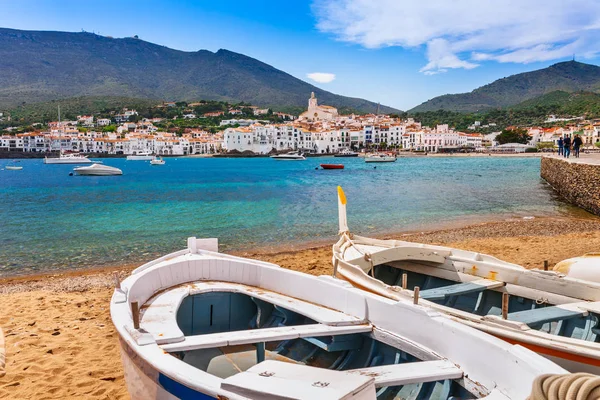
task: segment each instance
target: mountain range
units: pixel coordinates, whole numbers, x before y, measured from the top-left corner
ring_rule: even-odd
[[[170,101],[217,100],[233,102],[245,102],[284,111],[300,111],[306,108],[311,92],[315,93],[321,103],[337,107],[342,112],[354,111],[364,113],[374,113],[378,107],[376,103],[362,99],[342,96],[323,90],[253,58],[227,50],[187,52],[172,49],[135,38],[125,38],[117,39],[85,32],[77,33],[41,31],[28,31],[0,28],[0,109],[7,109],[27,103],[85,96],[113,96]],[[380,112],[398,112],[392,107],[380,106]]]
[[[558,63],[543,69],[514,75],[500,79],[476,89],[468,93],[442,95],[429,100],[408,111],[411,112],[420,112],[442,110],[462,112],[480,112],[492,109],[503,108],[514,106],[535,98],[559,91],[563,93],[583,92],[600,93],[600,67],[575,61]],[[551,97],[555,100],[565,100],[569,97],[562,95]],[[540,103],[544,103],[547,99],[541,99]],[[531,103],[524,103],[525,107]]]

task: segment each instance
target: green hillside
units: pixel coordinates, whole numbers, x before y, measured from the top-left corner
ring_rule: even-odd
[[[573,61],[558,63],[543,69],[515,75],[500,79],[474,90],[469,93],[443,95],[429,100],[409,111],[416,112],[444,110],[462,112],[481,112],[491,109],[511,106],[557,91],[568,92],[600,92],[600,67]]]
[[[222,49],[215,53],[205,50],[194,52],[183,52],[154,44],[135,38],[116,39],[84,32],[80,33],[26,31],[0,28],[0,110],[6,110],[25,103],[39,102],[78,97],[121,97],[176,101],[180,100],[191,101],[202,99],[228,101],[233,103],[242,101],[278,110],[305,109],[311,92],[315,92],[321,103],[331,105],[344,110],[356,110],[363,113],[376,111],[378,104],[363,99],[340,96],[320,89],[273,67],[250,57]],[[398,111],[382,105],[381,112]]]

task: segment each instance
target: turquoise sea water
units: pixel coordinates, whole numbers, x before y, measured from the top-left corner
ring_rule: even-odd
[[[72,165],[44,165],[41,160],[23,160],[18,164],[25,168],[20,171],[3,170],[9,160],[0,161],[0,275],[15,274],[66,268],[79,268],[142,262],[184,247],[187,236],[219,238],[223,251],[294,245],[317,241],[334,242],[337,231],[336,185],[342,185],[347,194],[350,229],[365,235],[415,230],[490,217],[569,214],[574,210],[558,200],[539,176],[539,158],[449,158],[401,158],[395,163],[373,165],[356,158],[313,158],[303,162],[277,161],[266,158],[242,159],[205,158],[168,158],[165,166],[150,166],[148,162],[105,159],[105,164],[121,168],[125,175],[114,177],[91,177],[69,176]],[[346,164],[346,170],[314,170],[318,165],[325,162]]]

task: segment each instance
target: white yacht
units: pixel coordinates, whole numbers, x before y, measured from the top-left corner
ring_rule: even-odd
[[[165,163],[164,159],[161,157],[153,157],[150,162],[151,165],[164,165]]]
[[[283,154],[280,154],[271,156],[272,159],[279,160],[295,160],[297,161],[302,160],[306,160],[305,156],[300,152],[298,151],[294,151]]]
[[[345,149],[335,154],[334,153],[334,157],[358,157],[359,154],[349,149]]]
[[[138,152],[137,154],[133,155],[128,155],[126,159],[129,161],[147,161],[152,160],[155,158],[152,154],[152,152]]]
[[[44,164],[91,164],[94,162],[88,159],[87,156],[82,155],[78,153],[68,153],[70,154],[61,153],[58,158],[54,158],[44,157]]]
[[[397,159],[395,155],[386,154],[384,153],[370,153],[372,154],[367,154],[365,157],[365,162],[369,163],[376,162],[395,162]]]
[[[123,175],[122,170],[118,169],[119,168],[111,167],[106,165],[98,164],[94,164],[90,166],[79,167],[74,169],[74,173],[78,175],[93,176],[102,176]]]

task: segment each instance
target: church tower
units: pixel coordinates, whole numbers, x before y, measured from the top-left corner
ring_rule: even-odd
[[[316,112],[318,107],[317,99],[315,96],[314,92],[311,92],[311,96],[308,102],[308,109],[309,115],[312,115],[312,113]]]

